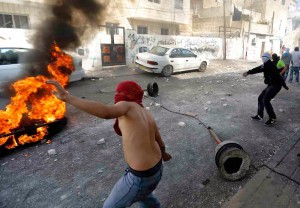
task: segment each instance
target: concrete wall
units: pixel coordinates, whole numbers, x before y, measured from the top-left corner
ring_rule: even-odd
[[[169,35],[175,35],[179,33],[179,29],[178,24],[173,24],[161,22],[156,22],[145,20],[137,20],[133,19],[131,21],[134,26],[134,28],[133,29],[137,31],[137,27],[140,26],[144,26],[148,28],[148,33],[152,35],[161,35],[161,28],[169,29]]]
[[[27,15],[29,20],[29,24],[31,28],[33,28],[40,22],[47,17],[46,16],[47,11],[43,6],[42,4],[34,3],[27,3],[25,4],[23,0],[23,3],[10,3],[0,2],[0,13],[10,14],[14,14]]]
[[[174,9],[175,0],[160,0],[160,3],[149,2],[148,0],[135,0],[127,1],[119,0],[110,1],[107,11],[108,9],[106,21],[114,19],[123,24],[122,26],[126,27],[128,29],[133,29],[127,24],[131,24],[131,27],[134,27],[136,25],[130,20],[148,20],[154,22],[162,22],[176,24],[190,24],[190,0],[183,0],[183,9]],[[126,20],[123,19],[128,19],[128,23]]]
[[[142,35],[138,34],[133,30],[126,30],[125,36],[126,58],[126,64],[130,66],[134,66],[134,61],[136,54],[142,51],[146,51],[157,45],[175,45],[189,49],[198,55],[203,56],[209,59],[223,59],[223,38],[217,38],[199,37],[191,36],[173,36],[151,35]],[[254,35],[249,39],[256,38],[256,45],[247,47],[247,44],[240,38],[227,38],[227,59],[237,59],[244,58],[247,48],[248,53],[247,60],[259,60],[261,55],[261,50],[262,42],[265,42],[265,51],[272,51],[279,54],[280,47],[279,46],[279,40],[273,40],[273,46],[270,39],[265,39],[261,40]],[[83,42],[82,48],[89,52],[82,56],[83,60],[83,67],[87,70],[103,70],[101,59],[101,44],[108,43],[111,38],[107,36],[106,32],[99,29],[99,33],[90,41]],[[1,35],[5,34],[6,40],[17,45],[26,46],[30,40],[31,36],[34,34],[34,30],[6,29],[1,28],[0,31]],[[121,41],[118,43],[122,43],[123,37],[119,35],[119,36],[115,38]],[[0,45],[5,42],[2,39]]]
[[[191,36],[188,37],[184,36],[167,36],[139,35],[132,31],[126,31],[126,48],[127,64],[131,65],[135,63],[134,62],[136,54],[142,51],[142,49],[150,49],[154,46],[159,45],[175,45],[186,48],[191,50],[198,55],[205,57],[209,59],[223,59],[223,40],[220,38],[197,37]],[[243,58],[243,43],[242,39],[238,38],[234,38],[230,39],[227,39],[227,59],[236,59]]]

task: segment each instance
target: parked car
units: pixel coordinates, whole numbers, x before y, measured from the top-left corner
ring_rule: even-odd
[[[2,87],[7,85],[8,83],[13,82],[21,78],[28,76],[34,76],[45,73],[45,68],[47,64],[46,62],[48,54],[31,48],[14,47],[4,46],[0,45],[0,92]],[[82,58],[75,53],[69,52],[71,53],[67,53],[72,56],[73,61],[75,69],[69,77],[69,82],[72,82],[80,80],[84,77],[84,71],[82,67]]]
[[[187,49],[181,48],[174,46],[155,46],[149,52],[137,53],[135,62],[137,67],[142,70],[149,72],[155,73],[159,73],[166,77],[171,76],[173,72],[177,72],[191,70],[197,70],[202,72],[206,70],[209,62],[203,58],[198,56],[191,51]]]

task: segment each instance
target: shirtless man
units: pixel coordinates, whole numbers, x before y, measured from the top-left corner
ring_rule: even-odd
[[[90,101],[78,98],[71,95],[56,81],[48,79],[47,84],[55,85],[57,92],[54,93],[58,99],[72,105],[77,108],[88,113],[103,119],[116,119],[114,127],[117,134],[122,136],[122,140],[124,155],[125,159],[129,166],[126,170],[124,175],[115,185],[110,194],[104,203],[103,208],[109,208],[128,207],[135,202],[139,202],[142,207],[161,207],[159,202],[152,193],[158,184],[161,178],[163,169],[162,160],[167,161],[172,158],[165,150],[165,145],[161,138],[158,128],[154,119],[148,110],[144,109],[142,104],[143,90],[137,83],[130,81],[121,82],[116,88],[115,101],[115,105],[106,105],[99,102]]]

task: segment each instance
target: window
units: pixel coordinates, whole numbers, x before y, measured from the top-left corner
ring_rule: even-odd
[[[21,49],[7,48],[4,48],[0,49],[0,65],[6,65],[17,64],[26,60],[26,58],[24,58],[28,53],[29,55],[29,50],[25,49]]]
[[[179,57],[183,57],[182,51],[179,49],[175,49],[177,48],[173,49],[170,55],[172,55],[170,57],[174,58]]]
[[[154,46],[149,52],[149,53],[154,54],[160,56],[164,56],[165,54],[169,49],[164,47],[158,46]]]
[[[179,9],[182,10],[183,8],[183,0],[175,0],[175,4],[174,7],[175,9]]]
[[[169,29],[163,28],[161,28],[161,35],[169,35]]]
[[[195,54],[190,51],[186,49],[181,49],[183,56],[184,57],[195,57]]]
[[[160,0],[148,0],[148,2],[160,3]]]
[[[139,47],[139,53],[146,52],[148,51],[148,47]]]
[[[148,34],[148,28],[144,26],[138,26],[137,29],[137,33],[140,34]]]
[[[106,22],[105,25],[107,26],[106,28],[106,32],[109,36],[109,34],[114,35],[119,35],[119,28],[116,28],[120,25],[117,23]]]
[[[13,15],[14,20],[15,24],[16,29],[17,28],[26,29],[30,28],[28,26],[28,18],[25,16],[17,15]]]
[[[29,29],[29,24],[28,17],[23,15],[16,15],[4,14],[0,14],[0,28],[16,28],[25,29]]]

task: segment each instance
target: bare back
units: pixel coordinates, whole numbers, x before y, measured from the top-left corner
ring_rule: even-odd
[[[156,142],[156,138],[155,131],[157,127],[155,121],[150,113],[144,108],[133,102],[132,102],[129,110],[126,115],[122,116],[118,118],[119,122],[119,127],[122,133],[122,139],[124,154],[125,159],[129,166],[134,169],[140,171],[146,170],[151,168],[156,165],[162,156],[158,143]]]

